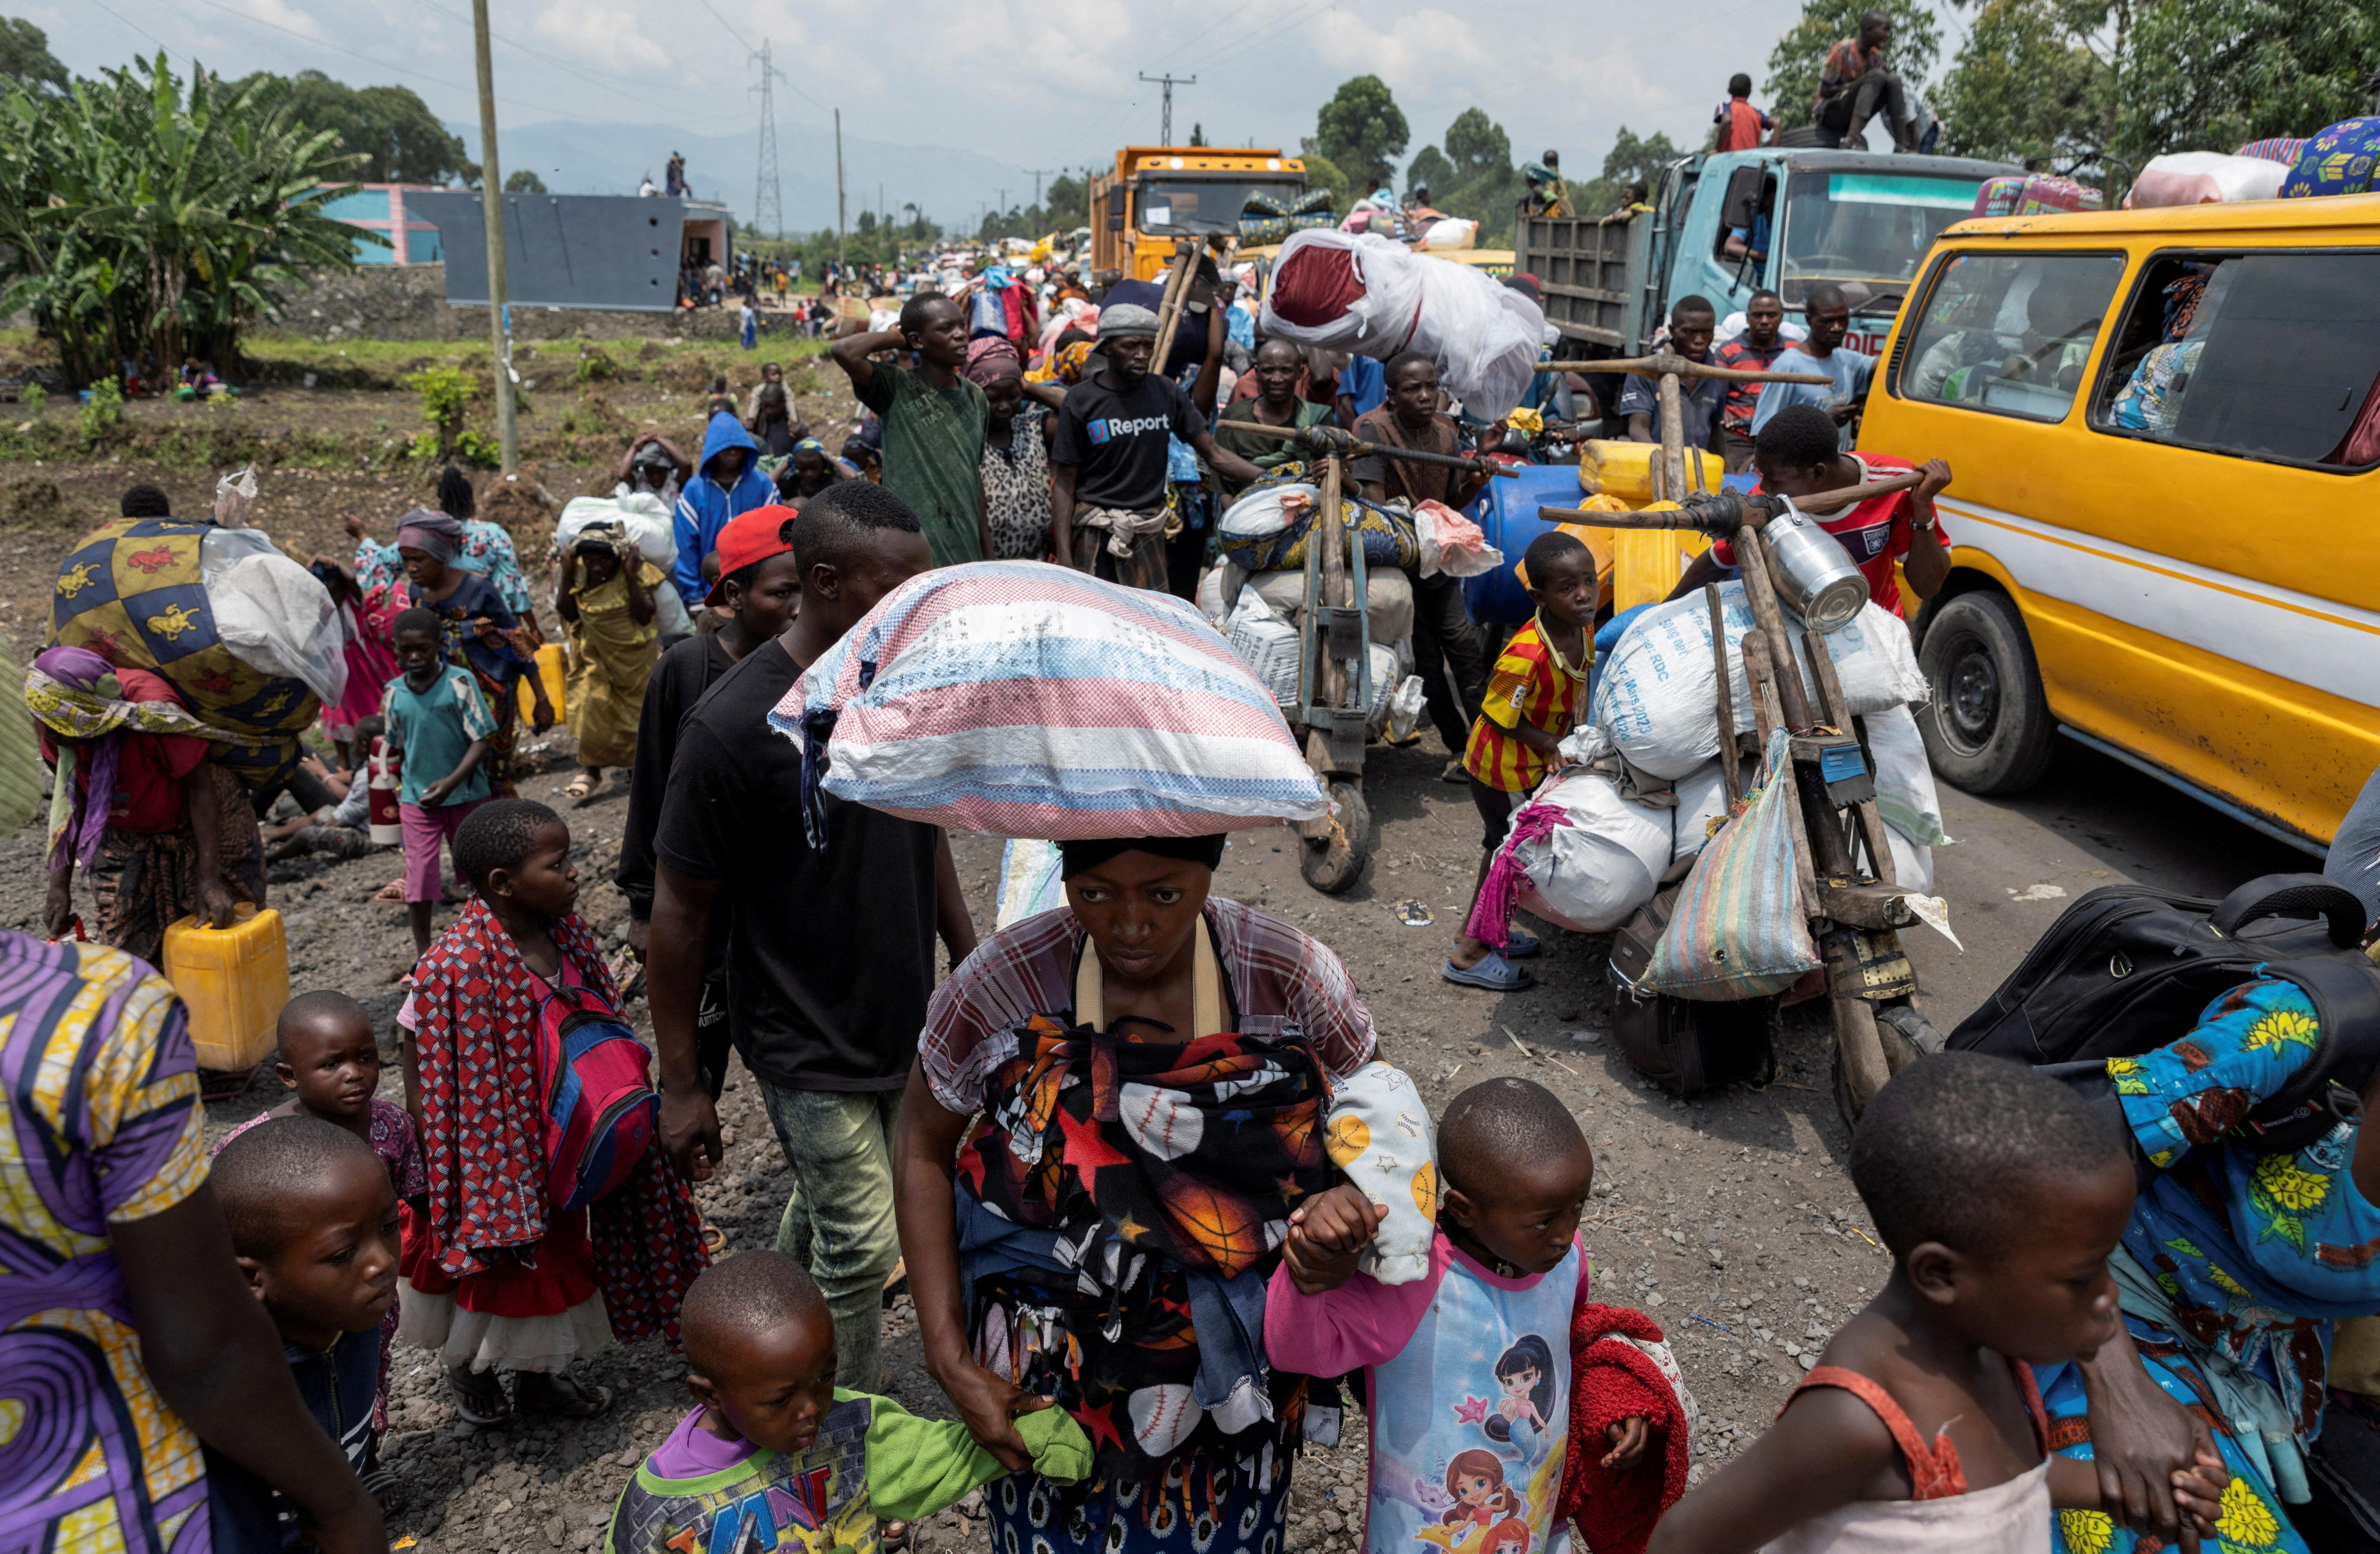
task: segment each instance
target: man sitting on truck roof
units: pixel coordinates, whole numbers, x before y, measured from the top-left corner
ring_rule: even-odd
[[[1884,62],[1894,27],[1888,16],[1874,9],[1862,15],[1858,38],[1839,40],[1827,57],[1816,93],[1815,123],[1820,129],[1839,135],[1838,145],[1855,150],[1862,149],[1866,124],[1880,111],[1886,115],[1896,152],[1918,150],[1916,129],[1900,77]]]
[[[1718,420],[1729,385],[1722,380],[1682,376],[1678,384],[1683,447],[1718,451]],[[1680,298],[1670,310],[1669,349],[1688,360],[1708,364],[1717,321],[1714,305],[1697,294]],[[1660,442],[1658,379],[1631,374],[1619,402],[1619,411],[1626,419],[1630,441]]]
[[[1772,382],[1763,387],[1751,422],[1755,437],[1780,409],[1792,405],[1813,405],[1828,415],[1840,431],[1840,446],[1848,453],[1853,439],[1852,426],[1868,390],[1877,358],[1841,345],[1848,332],[1850,311],[1847,295],[1834,283],[1821,282],[1811,285],[1805,294],[1804,312],[1809,333],[1803,341],[1779,354],[1770,369],[1776,372],[1814,373],[1832,378],[1831,386]]]
[[[1897,615],[1906,615],[1893,568],[1898,561],[1918,604],[1935,596],[1949,577],[1951,562],[1933,499],[1951,481],[1950,467],[1937,457],[1918,467],[1894,456],[1844,452],[1832,445],[1832,421],[1814,406],[1790,406],[1767,422],[1756,440],[1755,458],[1762,492],[1799,498],[1817,492],[1840,490],[1921,467],[1925,478],[1915,489],[1875,497],[1817,521],[1840,541],[1868,579],[1872,601]],[[1693,562],[1670,599],[1681,598],[1729,575],[1735,565],[1730,543],[1718,541]]]

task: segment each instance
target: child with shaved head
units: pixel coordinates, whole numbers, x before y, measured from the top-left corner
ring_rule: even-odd
[[[1539,1084],[1502,1077],[1469,1087],[1447,1107],[1437,1131],[1437,1192],[1426,1173],[1416,1177],[1415,1197],[1433,1196],[1438,1228],[1424,1277],[1390,1286],[1355,1269],[1356,1257],[1386,1212],[1375,1205],[1349,1215],[1341,1194],[1318,1197],[1293,1213],[1282,1262],[1267,1293],[1265,1344],[1275,1367],[1318,1377],[1366,1371],[1372,1451],[1364,1547],[1371,1554],[1412,1554],[1416,1542],[1479,1551],[1512,1542],[1522,1551],[1551,1548],[1571,1434],[1573,1319],[1590,1305],[1587,1259],[1576,1230],[1593,1182],[1593,1154],[1569,1109]],[[1603,1465],[1625,1473],[1646,1460],[1647,1422],[1633,1417],[1610,1426]]]
[[[689,1390],[698,1403],[651,1454],[620,1495],[607,1540],[606,1554],[674,1554],[686,1549],[797,1547],[869,1554],[880,1545],[879,1523],[928,1517],[1009,1471],[958,1423],[919,1420],[891,1399],[838,1387],[833,1320],[818,1285],[800,1265],[774,1252],[753,1251],[710,1267],[693,1282],[680,1314]],[[1026,1399],[1015,1422],[1039,1473],[1062,1483],[1080,1480],[1090,1465],[1089,1443],[1077,1424],[1047,1397]]]
[[[226,1143],[212,1162],[212,1176],[239,1266],[280,1333],[298,1390],[310,1413],[361,1475],[369,1454],[381,1376],[379,1331],[395,1296],[398,1248],[396,1197],[384,1164],[369,1145],[344,1127],[310,1116],[270,1119]],[[296,1511],[245,1470],[211,1451],[209,1474],[224,1475],[224,1492],[241,1507],[271,1506],[285,1548],[300,1541]]]
[[[2022,1064],[1970,1052],[1929,1056],[1894,1076],[1864,1111],[1852,1135],[1850,1173],[1895,1264],[1885,1289],[1836,1334],[1769,1431],[1678,1504],[1655,1531],[1652,1554],[1851,1549],[1960,1554],[2045,1548],[2052,1507],[2100,1510],[2099,1482],[2090,1463],[2046,1452],[2046,1422],[2031,1366],[2087,1360],[2118,1332],[2118,1291],[2107,1265],[2132,1211],[2135,1177],[2122,1133],[2069,1087]],[[2172,1477],[2177,1499],[2211,1538],[2226,1476],[2219,1457],[2204,1455]]]
[[[365,1143],[384,1165],[404,1209],[406,1246],[412,1247],[419,1233],[419,1220],[426,1203],[426,1178],[414,1123],[400,1106],[377,1095],[383,1065],[370,1015],[346,993],[325,989],[301,993],[285,1007],[277,1021],[276,1077],[293,1092],[287,1099],[232,1129],[215,1147],[218,1154],[233,1141],[273,1119],[308,1118],[339,1126]],[[386,1401],[389,1352],[400,1314],[394,1298],[382,1322],[380,1343],[380,1376],[364,1479],[389,1510],[395,1479],[378,1465],[378,1444],[387,1428]]]

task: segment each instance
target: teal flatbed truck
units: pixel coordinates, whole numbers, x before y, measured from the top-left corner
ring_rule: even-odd
[[[1946,226],[1968,215],[1985,179],[2022,172],[2015,165],[1971,159],[1806,148],[1766,147],[1683,158],[1663,169],[1648,212],[1609,217],[1525,217],[1518,225],[1515,268],[1538,278],[1548,321],[1585,355],[1633,356],[1645,353],[1675,298],[1698,294],[1711,299],[1721,320],[1742,309],[1757,288],[1777,289],[1796,316],[1809,286],[1825,280],[1842,285],[1852,305],[1850,346],[1876,355],[1933,240]],[[1764,208],[1769,213],[1770,240],[1758,258],[1727,252],[1730,230],[1754,227]]]

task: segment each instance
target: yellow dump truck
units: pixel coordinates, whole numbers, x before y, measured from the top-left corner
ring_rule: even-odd
[[[1267,193],[1286,206],[1305,194],[1307,185],[1302,162],[1275,149],[1136,146],[1117,152],[1114,170],[1093,175],[1088,188],[1093,271],[1117,270],[1127,279],[1158,280],[1172,260],[1176,239],[1238,236],[1242,211],[1250,193]]]

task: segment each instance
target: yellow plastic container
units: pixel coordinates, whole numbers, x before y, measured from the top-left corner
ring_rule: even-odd
[[[1580,470],[1582,490],[1618,497],[1633,509],[1654,502],[1654,471],[1661,448],[1658,443],[1640,443],[1628,440],[1590,440],[1581,444]],[[1718,491],[1725,467],[1723,459],[1704,450],[1691,448],[1684,450],[1687,483],[1696,492]]]
[[[201,1070],[244,1074],[274,1050],[277,1017],[291,997],[284,921],[276,910],[239,904],[233,926],[221,931],[201,925],[195,917],[184,917],[167,927],[163,945],[164,971],[188,1008],[189,1031]]]
[[[549,643],[540,647],[535,653],[536,672],[544,686],[557,722],[565,716],[565,654],[562,644]],[[525,720],[533,715],[534,700],[528,679],[525,674],[516,685],[516,696],[520,713]]]

